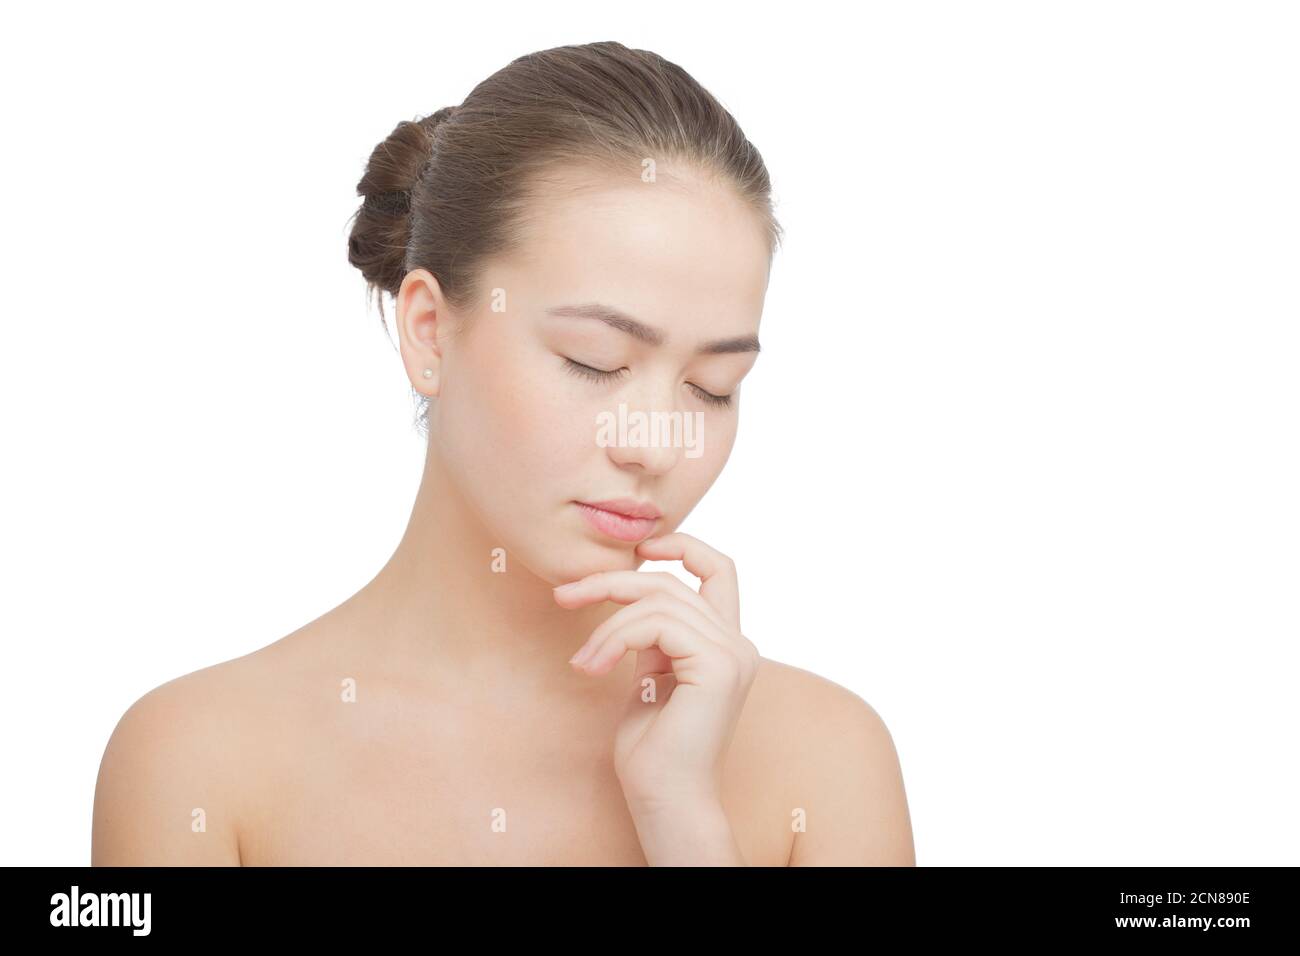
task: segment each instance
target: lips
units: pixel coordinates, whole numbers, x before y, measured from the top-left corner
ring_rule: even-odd
[[[650,502],[642,502],[629,498],[620,498],[603,501],[579,502],[595,508],[633,518],[656,519],[662,517],[661,511]]]
[[[632,542],[648,538],[662,514],[653,504],[625,498],[595,502],[574,501],[583,516],[593,528],[618,540]]]

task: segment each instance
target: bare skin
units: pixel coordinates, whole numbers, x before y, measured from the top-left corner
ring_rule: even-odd
[[[357,705],[340,704],[339,662],[365,660],[363,596],[260,651],[181,677],[146,694],[123,718],[108,748],[97,787],[92,865],[647,865],[612,764],[612,725],[622,702],[612,695],[529,698],[502,685],[488,698],[452,673],[416,678],[373,665],[371,670],[348,669],[360,688]],[[847,690],[808,672],[764,659],[727,755],[722,798],[738,844],[748,865],[915,865],[912,835],[898,760],[888,730],[872,709]],[[631,656],[603,682],[631,681]],[[192,832],[192,811],[205,810],[206,832]],[[506,832],[493,832],[495,808],[505,810]],[[793,830],[797,808],[805,810],[806,830]]]
[[[538,209],[530,239],[518,253],[489,263],[485,285],[505,291],[509,307],[460,315],[450,308],[435,277],[421,269],[408,273],[397,299],[401,354],[410,382],[430,398],[429,456],[406,532],[390,560],[365,587],[325,615],[259,651],[180,677],[145,694],[123,716],[106,747],[96,791],[91,864],[774,865],[913,865],[916,860],[898,756],[885,725],[868,703],[830,680],[760,657],[739,626],[739,607],[718,599],[722,575],[696,593],[667,594],[663,578],[637,571],[655,540],[667,541],[718,476],[735,439],[740,381],[755,363],[756,350],[700,351],[701,343],[755,339],[769,270],[767,251],[751,211],[722,187],[664,171],[658,184],[601,183],[582,171]],[[702,414],[706,438],[701,455],[687,457],[681,448],[601,447],[593,440],[593,415],[616,402]],[[650,757],[615,766],[616,736],[646,670],[680,672],[689,689],[669,682],[645,737]],[[575,503],[623,496],[656,503],[662,511],[649,542],[622,542],[588,525]],[[614,629],[600,668],[588,674],[568,662],[592,633],[653,606],[657,625],[636,647],[615,646],[633,627]],[[611,301],[655,331],[655,343],[589,317],[555,316],[551,306]],[[557,599],[555,585],[604,579],[660,589],[652,595]],[[569,359],[618,373],[596,382],[564,371]],[[716,549],[688,536],[691,545],[727,565],[735,594],[734,565]]]

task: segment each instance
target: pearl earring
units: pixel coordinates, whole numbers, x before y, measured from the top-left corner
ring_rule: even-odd
[[[422,374],[425,379],[430,379],[433,375],[433,371],[429,368],[424,368]]]

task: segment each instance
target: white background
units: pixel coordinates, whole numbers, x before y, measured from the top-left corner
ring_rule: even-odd
[[[3,418],[1,863],[88,864],[93,790],[102,749],[123,710],[157,684],[274,642],[353,594],[391,555],[409,516],[423,457],[399,360],[346,257],[347,222],[368,152],[399,122],[460,102],[474,84],[519,55],[551,46],[609,39],[656,51],[690,71],[733,112],[768,163],[787,240],[777,257],[762,325],[763,355],[746,388],[739,442],[725,473],[683,527],[737,559],[745,630],[764,654],[851,687],[885,718],[901,757],[920,865],[1299,864],[1296,680],[1300,626],[1300,132],[1300,16],[1293,4],[1090,2],[727,5],[645,4],[59,5],[11,9],[0,44],[4,107],[0,400]]]

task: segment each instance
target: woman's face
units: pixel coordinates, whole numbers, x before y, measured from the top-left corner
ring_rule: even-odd
[[[716,479],[731,452],[737,429],[740,383],[757,358],[757,334],[768,280],[769,248],[757,214],[723,186],[659,175],[656,182],[583,181],[575,170],[570,187],[555,189],[533,207],[527,239],[512,255],[490,261],[484,270],[485,304],[473,315],[437,317],[436,356],[403,354],[413,382],[427,394],[437,388],[428,411],[431,452],[510,562],[521,562],[541,579],[557,585],[599,570],[635,569],[642,561],[633,552],[638,541],[675,530]],[[648,504],[663,515],[655,520],[630,521],[581,505],[618,499]],[[434,385],[419,375],[432,360],[435,367]]]

